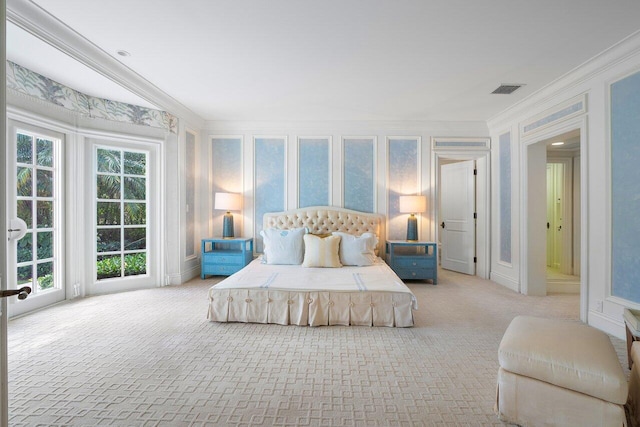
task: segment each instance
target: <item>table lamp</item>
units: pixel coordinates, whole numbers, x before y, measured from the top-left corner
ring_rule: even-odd
[[[234,238],[234,231],[233,216],[230,211],[235,210],[240,210],[242,206],[242,195],[234,193],[215,193],[214,208],[217,210],[225,210],[227,211],[223,218],[223,238]]]
[[[407,226],[407,234],[406,241],[417,241],[418,239],[417,219],[415,215],[417,213],[426,212],[426,196],[414,196],[408,195],[399,197],[399,209],[400,213],[410,213]]]

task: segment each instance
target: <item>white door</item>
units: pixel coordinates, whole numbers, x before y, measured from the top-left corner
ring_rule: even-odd
[[[26,286],[31,287],[32,292],[28,299],[20,300],[13,297],[9,303],[9,315],[14,316],[65,300],[63,251],[64,247],[63,220],[64,216],[63,189],[62,134],[16,122],[10,122],[7,146],[7,208],[10,224],[22,223],[22,227],[11,226],[15,228],[25,228],[23,238],[13,239],[14,232],[10,233],[7,249],[8,271],[8,289],[16,289]]]
[[[475,217],[475,178],[474,174],[475,164],[474,160],[460,162],[442,165],[440,170],[441,212],[440,236],[441,240],[441,264],[442,268],[468,274],[475,275]]]

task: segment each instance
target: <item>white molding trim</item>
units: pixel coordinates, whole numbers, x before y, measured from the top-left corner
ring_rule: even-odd
[[[515,292],[520,293],[520,285],[517,280],[507,276],[494,270],[495,271],[491,271],[490,278],[493,281]]]
[[[577,87],[590,79],[611,69],[634,56],[640,55],[640,30],[639,30],[571,70],[549,84],[487,120],[489,128],[501,127],[506,123],[516,121],[518,117],[526,116],[528,111],[534,106],[543,104],[556,98],[562,93]]]
[[[581,95],[568,99],[529,118],[527,120],[520,123],[520,135],[524,138],[557,125],[557,124],[575,117],[580,116],[588,112],[587,97],[587,93],[580,94]],[[527,127],[537,122],[563,110],[579,103],[583,106],[578,110],[572,112],[542,124],[530,130],[526,130]]]
[[[589,325],[601,330],[620,339],[624,340],[626,339],[625,330],[625,325],[621,315],[620,317],[620,321],[617,321],[599,312],[593,310],[589,310],[588,314],[589,318]]]
[[[431,137],[431,147],[432,151],[460,150],[463,151],[487,151],[491,149],[491,137],[437,137],[433,137]],[[473,144],[474,143],[481,143],[485,145],[454,145],[452,146],[446,145],[438,147],[439,142],[446,143],[457,142]]]
[[[589,236],[588,219],[589,187],[587,170],[588,158],[587,142],[588,130],[587,113],[581,116],[562,121],[541,131],[520,139],[521,152],[519,168],[524,172],[521,177],[520,186],[520,194],[527,194],[529,185],[528,178],[528,156],[527,147],[531,145],[560,134],[576,129],[580,129],[580,149],[581,183],[580,189],[581,197],[581,217],[580,221],[581,237],[580,306],[580,320],[591,325],[591,319],[589,315],[594,312],[589,309],[589,278],[588,274],[589,254]],[[520,231],[520,252],[521,266],[520,279],[522,283],[522,293],[526,294],[528,283],[528,232],[526,224],[529,224],[527,201],[527,197],[520,197],[521,224],[525,224]]]
[[[478,159],[486,159],[485,179],[482,183],[484,200],[478,200],[477,197],[479,192],[478,188],[480,173],[476,178],[476,204],[475,208],[478,215],[476,223],[476,235],[484,236],[484,240],[477,238],[475,252],[477,258],[476,269],[476,275],[484,279],[489,279],[493,274],[491,267],[491,241],[492,237],[490,233],[491,227],[491,154],[490,150],[482,150],[472,149],[468,151],[457,150],[447,151],[440,150],[432,152],[431,161],[431,179],[432,187],[430,204],[431,208],[432,228],[431,232],[434,240],[439,243],[439,227],[440,221],[438,209],[439,201],[439,168],[441,159],[468,160],[476,161],[476,168]],[[481,212],[479,207],[485,207]]]
[[[103,50],[79,34],[59,20],[31,1],[7,0],[7,20],[64,53],[103,76],[111,80],[153,104],[179,117],[187,119],[192,123],[200,127],[204,126],[204,119],[199,116],[162,90],[111,56]]]

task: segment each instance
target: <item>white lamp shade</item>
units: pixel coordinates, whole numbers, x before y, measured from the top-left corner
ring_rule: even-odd
[[[426,196],[421,196],[410,195],[408,196],[399,196],[399,211],[402,213],[417,213],[426,211]]]
[[[242,195],[235,193],[215,193],[215,198],[214,203],[215,209],[219,210],[234,211],[240,210],[242,207]]]

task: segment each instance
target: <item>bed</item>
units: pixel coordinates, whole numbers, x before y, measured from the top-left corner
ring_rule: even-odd
[[[215,285],[209,291],[208,320],[216,322],[244,322],[307,326],[338,325],[402,327],[413,327],[413,310],[417,309],[417,301],[413,293],[379,256],[383,254],[385,218],[381,215],[331,207],[312,207],[265,214],[263,218],[263,233],[266,251],[246,267]],[[300,240],[296,235],[304,233],[303,263],[283,264],[274,260],[280,255],[278,242],[269,235]],[[363,242],[376,243],[374,248],[367,246],[370,262],[349,261],[349,253],[342,252],[355,243],[361,247]],[[345,265],[338,268],[318,268],[312,263],[319,254],[322,263],[342,262],[361,265]],[[335,249],[337,240],[341,242],[339,248]],[[340,256],[335,255],[336,249]]]

